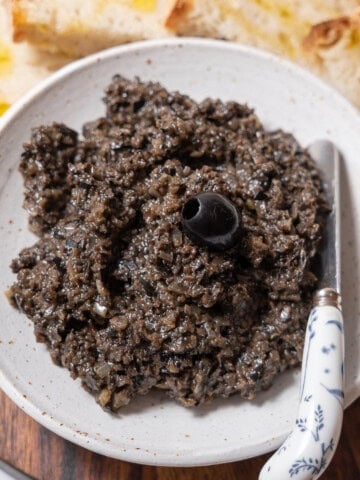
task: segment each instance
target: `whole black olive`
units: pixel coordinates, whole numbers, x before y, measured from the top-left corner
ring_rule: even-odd
[[[204,245],[217,250],[224,250],[233,246],[239,237],[241,224],[240,214],[237,208],[231,201],[221,194],[210,192],[204,192],[190,198],[184,205],[182,211],[182,222],[184,233],[193,241],[199,244]]]

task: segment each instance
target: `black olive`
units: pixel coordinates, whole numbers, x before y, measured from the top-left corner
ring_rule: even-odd
[[[207,246],[217,250],[224,250],[233,246],[238,238],[240,231],[240,214],[236,206],[228,199],[224,196],[216,193],[208,192],[204,192],[190,198],[184,205],[182,211],[182,222],[184,233],[193,241],[199,244]]]

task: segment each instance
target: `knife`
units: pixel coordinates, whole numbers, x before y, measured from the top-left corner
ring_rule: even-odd
[[[29,476],[12,466],[6,462],[0,460],[0,480],[34,480],[33,478]]]
[[[324,189],[331,211],[327,218],[324,235],[325,244],[321,253],[322,275],[319,289],[315,292],[312,309],[309,316],[306,332],[303,356],[300,389],[300,403],[293,430],[282,445],[269,459],[260,472],[259,480],[314,480],[320,477],[332,459],[340,436],[343,416],[344,348],[344,337],[343,320],[341,311],[340,278],[340,156],[334,144],[326,140],[318,140],[309,147],[308,151],[317,164],[323,181]]]

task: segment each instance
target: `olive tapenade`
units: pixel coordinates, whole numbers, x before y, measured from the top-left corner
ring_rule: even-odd
[[[33,321],[37,340],[46,342],[53,360],[71,371],[96,398],[101,405],[116,411],[138,394],[144,395],[155,386],[187,407],[236,394],[251,400],[257,392],[270,386],[276,374],[301,362],[305,325],[317,279],[313,265],[320,243],[326,208],[318,173],[312,160],[288,132],[266,130],[250,107],[233,102],[207,99],[199,103],[177,92],[169,92],[159,84],[115,76],[105,93],[105,117],[85,124],[81,135],[61,123],[33,129],[30,142],[24,145],[20,166],[25,186],[24,207],[30,215],[30,229],[40,237],[36,244],[23,250],[11,265],[18,278],[9,291],[10,302]],[[201,209],[201,218],[193,219]]]

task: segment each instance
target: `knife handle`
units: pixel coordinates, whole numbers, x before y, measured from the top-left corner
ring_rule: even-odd
[[[316,306],[310,311],[306,332],[301,375],[300,403],[293,430],[278,450],[274,453],[261,470],[259,480],[313,480],[319,478],[329,464],[335,451],[340,436],[342,423],[344,395],[343,391],[344,373],[344,335],[343,320],[339,305],[340,297],[334,289],[324,289],[317,292],[314,302]]]

